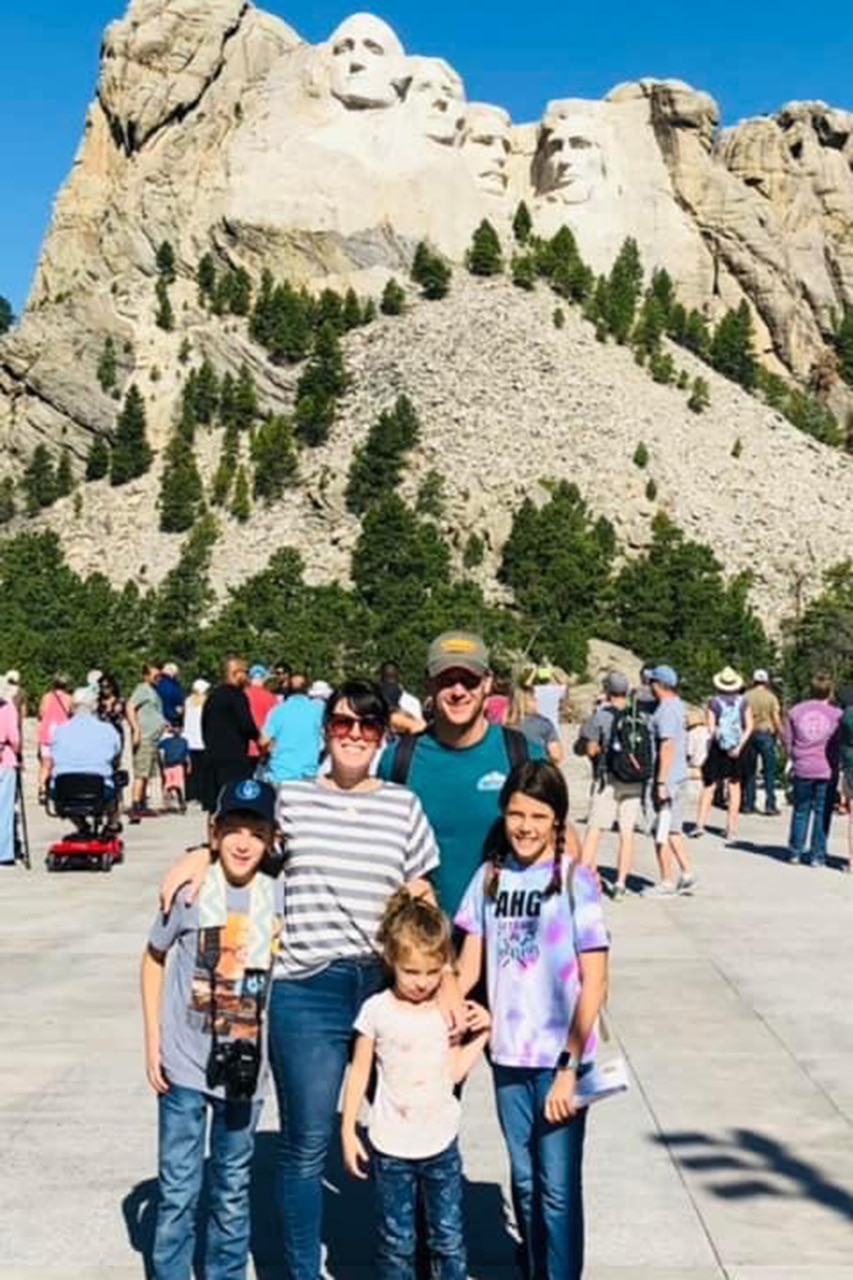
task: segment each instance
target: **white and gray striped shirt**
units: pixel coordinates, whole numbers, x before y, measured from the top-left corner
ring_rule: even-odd
[[[284,874],[284,922],[274,976],[305,979],[337,959],[368,956],[379,951],[376,934],[389,897],[403,884],[426,875],[440,863],[436,839],[417,796],[406,788],[385,781],[374,791],[336,791],[313,779],[283,783],[278,790],[277,819],[284,836],[286,855]]]

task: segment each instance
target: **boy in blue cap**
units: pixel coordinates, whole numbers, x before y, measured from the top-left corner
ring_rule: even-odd
[[[225,785],[220,793],[212,827],[212,862],[198,897],[192,903],[179,891],[170,913],[156,917],[141,964],[147,1076],[159,1099],[159,1200],[153,1254],[155,1280],[190,1280],[196,1233],[196,1214],[204,1166],[207,1123],[210,1114],[210,1198],[205,1273],[208,1280],[242,1280],[247,1271],[250,1231],[249,1194],[251,1160],[267,1070],[265,1018],[272,966],[283,918],[283,884],[260,869],[275,844],[275,790],[250,778]],[[167,969],[166,957],[171,949],[174,955]]]

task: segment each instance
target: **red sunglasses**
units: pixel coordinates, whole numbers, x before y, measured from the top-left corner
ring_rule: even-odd
[[[327,728],[331,737],[342,740],[354,736],[354,730],[358,725],[362,738],[369,743],[376,743],[380,742],[385,732],[385,724],[382,718],[374,716],[357,717],[346,714],[333,713],[328,719]]]

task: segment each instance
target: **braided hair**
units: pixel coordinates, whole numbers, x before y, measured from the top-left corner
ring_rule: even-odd
[[[569,843],[568,834],[569,793],[565,779],[560,769],[550,761],[528,760],[516,766],[509,774],[500,793],[499,804],[501,817],[494,828],[487,847],[489,869],[486,874],[485,895],[492,900],[497,896],[501,871],[512,851],[505,827],[505,816],[513,795],[521,794],[541,802],[553,811],[555,820],[554,860],[552,876],[543,894],[546,898],[561,892],[563,887],[562,862]]]

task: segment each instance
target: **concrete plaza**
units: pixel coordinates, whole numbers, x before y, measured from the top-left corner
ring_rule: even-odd
[[[728,849],[712,834],[690,844],[702,885],[694,897],[659,902],[632,897],[606,909],[613,936],[611,1012],[618,1041],[633,1073],[631,1094],[600,1105],[590,1119],[586,1162],[589,1280],[853,1280],[853,877],[784,863],[785,820],[754,817],[743,821],[741,848]],[[202,830],[198,815],[158,818],[128,830],[126,863],[110,872],[47,874],[41,855],[56,827],[29,803],[34,869],[0,872],[3,927],[0,933],[0,1280],[126,1280],[143,1276],[156,1203],[156,1106],[144,1078],[137,982],[138,963],[163,870]],[[464,1132],[472,1278],[510,1280],[514,1242],[505,1228],[506,1166],[484,1066],[466,1090]],[[338,1280],[365,1280],[373,1274],[370,1190],[345,1178],[333,1162],[327,1181],[326,1224],[329,1275]],[[278,1280],[280,1273],[271,1188],[276,1111],[269,1101],[258,1142],[253,1256],[259,1280]],[[638,873],[651,879],[654,859],[647,839],[639,838]],[[846,838],[845,820],[837,819],[830,850],[840,854]],[[602,865],[612,862],[614,836],[602,841]]]

